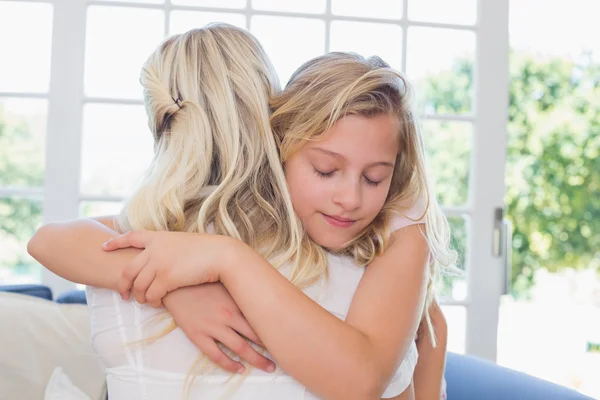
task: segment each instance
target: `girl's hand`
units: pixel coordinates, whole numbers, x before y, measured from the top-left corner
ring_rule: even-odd
[[[108,251],[132,247],[144,249],[134,260],[123,269],[118,288],[122,298],[127,300],[131,291],[139,303],[148,303],[154,307],[160,307],[164,296],[177,288],[219,281],[220,268],[225,259],[225,255],[232,254],[229,245],[233,239],[224,236],[177,232],[132,231],[109,240],[102,245],[103,250]]]
[[[208,358],[224,369],[232,372],[242,373],[245,367],[239,362],[235,361],[218,346],[219,342],[252,365],[267,372],[274,372],[275,364],[256,350],[248,341],[252,341],[262,347],[260,340],[225,287],[220,283],[210,283],[197,286],[181,288],[166,295],[163,300],[166,307],[173,317],[176,323],[190,339]]]

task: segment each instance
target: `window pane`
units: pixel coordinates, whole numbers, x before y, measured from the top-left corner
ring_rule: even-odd
[[[279,75],[280,80],[283,86],[295,70],[303,63],[314,57],[324,53],[325,22],[321,20],[302,18],[276,17],[265,16],[254,16],[251,21],[251,30],[264,47],[271,59]]]
[[[118,215],[121,211],[123,207],[123,202],[114,202],[88,201],[82,201],[80,204],[80,216],[89,218],[92,217],[97,217],[111,215]]]
[[[39,265],[27,252],[26,247],[27,243],[42,222],[42,202],[38,200],[28,199],[18,197],[0,198],[0,284],[32,283],[40,281],[40,270]]]
[[[143,63],[159,44],[164,37],[164,15],[162,11],[146,9],[117,7],[91,6],[88,10],[87,23],[85,69],[85,95],[93,97],[126,98],[142,98],[142,90],[138,80]],[[131,25],[135,20],[135,26]]]
[[[588,0],[574,0],[557,2],[542,0],[511,0],[509,8],[509,37],[512,50],[519,53],[524,51],[543,58],[553,56],[585,60],[591,55],[597,64],[600,60],[600,25],[597,20],[600,13],[600,2]]]
[[[398,19],[402,18],[403,8],[403,0],[381,0],[359,1],[336,0],[332,0],[332,13],[337,15],[348,16],[372,18],[394,19]]]
[[[211,22],[222,22],[237,26],[246,29],[246,18],[243,14],[231,13],[216,13],[200,11],[184,11],[174,10],[170,16],[170,34],[183,33],[195,28],[199,28]]]
[[[469,177],[472,143],[472,124],[468,122],[456,122],[425,120],[421,122],[428,161],[428,167],[432,173],[434,179],[437,196],[442,205],[461,205],[467,202],[469,183]]]
[[[31,99],[0,99],[0,186],[31,187],[43,187],[44,172],[47,107],[47,100]]]
[[[0,63],[0,91],[9,92],[47,92],[49,88],[51,54],[52,22],[53,9],[50,4],[34,3],[22,3],[10,1],[0,3],[0,52],[2,59]]]
[[[206,7],[231,8],[242,8],[246,7],[247,1],[245,0],[171,0],[171,3],[175,5]]]
[[[513,369],[572,388],[596,399],[600,397],[600,382],[597,377],[600,366],[600,355],[596,349],[600,342],[600,305],[598,301],[598,293],[600,289],[600,280],[597,270],[591,269],[576,271],[571,268],[565,268],[560,272],[549,272],[544,269],[534,270],[533,285],[529,299],[504,296],[500,304],[498,334],[498,364]],[[547,359],[550,348],[552,352],[552,360]]]
[[[258,10],[294,12],[303,13],[324,13],[326,9],[326,0],[305,0],[301,1],[293,0],[252,0],[252,8]]]
[[[82,177],[81,184],[81,190],[84,195],[97,195],[126,196],[132,192],[150,163],[153,155],[153,138],[147,126],[147,118],[143,107],[130,105],[88,104],[84,107],[83,120]]]
[[[408,29],[408,38],[407,73],[409,78],[415,82],[420,111],[429,114],[463,114],[470,113],[472,109],[473,83],[473,70],[475,47],[475,36],[473,32],[444,29],[414,27]]]
[[[401,71],[402,65],[402,29],[399,25],[343,21],[333,21],[331,24],[331,30],[330,51],[350,51],[355,52],[365,57],[376,55],[380,57],[394,68]],[[381,38],[386,38],[386,40],[381,40]]]
[[[428,22],[454,24],[471,25],[475,24],[477,15],[476,4],[476,0],[455,0],[451,1],[443,0],[412,0],[408,2],[408,15],[410,20]]]
[[[499,364],[572,388],[594,399],[600,399],[600,264],[600,132],[599,128],[600,102],[600,25],[598,21],[600,2],[585,0],[554,2],[539,0],[510,1],[510,85],[505,197],[507,217],[513,224],[511,286],[510,295],[501,298],[498,332],[497,360]]]
[[[448,341],[447,350],[459,354],[465,354],[466,326],[466,314],[467,310],[465,306],[456,306],[442,305],[441,308],[448,325]]]

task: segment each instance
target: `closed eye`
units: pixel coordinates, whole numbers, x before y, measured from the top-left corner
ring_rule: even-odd
[[[362,177],[364,178],[366,183],[371,186],[378,186],[383,181],[373,181],[368,178],[365,176]]]
[[[314,172],[316,175],[321,177],[326,178],[332,177],[335,172],[335,170],[328,172],[324,172],[320,171],[315,168],[313,168]]]

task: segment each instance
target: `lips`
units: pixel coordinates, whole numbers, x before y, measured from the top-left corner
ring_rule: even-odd
[[[323,215],[325,220],[331,225],[335,227],[339,227],[343,228],[352,226],[356,221],[351,219],[338,216],[332,216],[325,214],[321,214]]]

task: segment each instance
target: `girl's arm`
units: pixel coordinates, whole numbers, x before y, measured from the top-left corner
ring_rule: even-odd
[[[379,399],[414,338],[422,310],[427,279],[426,266],[429,256],[429,250],[417,224],[394,232],[392,243],[385,253],[370,264],[360,282],[345,322],[332,315],[309,298],[247,245],[237,245],[226,253],[232,256],[233,262],[226,262],[221,271],[220,278],[262,341],[284,370],[322,397],[328,399]],[[245,268],[238,268],[243,260]],[[405,260],[399,266],[397,260]]]
[[[34,258],[51,271],[64,278],[74,282],[116,291],[123,269],[143,250],[130,248],[112,252],[103,252],[100,245],[110,238],[120,235],[115,229],[115,216],[93,219],[81,219],[64,222],[47,224],[41,227],[30,240],[28,244],[28,251]],[[238,372],[242,364],[232,359],[221,350],[217,344],[219,342],[232,349],[237,349],[236,354],[257,368],[271,372],[275,367],[272,361],[261,355],[247,343],[241,335],[257,343],[259,339],[225,288],[220,283],[179,289],[168,294],[164,299],[165,306],[177,324],[208,358],[224,369],[233,372]]]
[[[379,399],[397,367],[405,356],[414,338],[422,310],[427,279],[426,267],[430,252],[418,225],[412,225],[394,232],[390,247],[367,267],[354,296],[346,321],[342,321],[321,307],[291,283],[254,250],[242,242],[227,236],[166,232],[137,231],[128,233],[106,243],[103,247],[108,251],[131,246],[145,249],[124,271],[119,291],[125,293],[131,290],[138,301],[158,305],[164,294],[183,286],[222,281],[262,341],[284,370],[322,397],[328,399]],[[399,266],[397,260],[405,260]]]
[[[429,330],[424,322],[421,323],[418,332],[417,347],[419,356],[414,375],[414,381],[416,397],[419,400],[440,400],[442,391],[442,382],[444,375],[446,351],[447,347],[447,324],[444,316],[437,302],[434,302],[429,309],[429,313],[433,324],[437,347],[433,347]]]
[[[42,226],[29,241],[27,247],[29,254],[49,270],[66,279],[73,282],[108,289],[116,290],[123,269],[127,262],[139,254],[141,250],[133,248],[125,249],[111,253],[106,253],[101,250],[101,243],[120,234],[114,230],[114,217],[102,217],[97,220],[87,219],[79,219],[70,221],[50,223]]]
[[[374,399],[379,397],[405,353],[414,335],[422,306],[425,277],[425,266],[428,255],[426,243],[416,227],[408,227],[394,233],[395,242],[384,255],[370,265],[362,279],[350,310],[346,324],[324,310],[287,281],[283,276],[247,246],[238,255],[245,268],[237,268],[240,274],[229,274],[230,293],[237,292],[236,301],[254,328],[267,347],[280,361],[285,370],[315,391],[328,398],[345,398]],[[45,229],[48,242],[40,249],[42,240],[38,236],[37,249],[41,253],[52,250],[58,259],[48,260],[57,272],[61,269],[60,260],[69,263],[72,275],[83,267],[105,268],[108,260],[100,261],[99,246],[106,234],[85,250],[84,227],[69,237],[58,225],[55,230]],[[396,259],[411,259],[399,269],[396,265]],[[78,248],[74,254],[84,259],[75,260],[69,252],[73,246]],[[121,263],[121,267],[135,258],[130,254],[127,261]],[[236,265],[230,265],[228,271],[235,271]],[[62,240],[55,239],[55,234],[63,235]],[[246,268],[255,264],[258,268]],[[111,285],[112,279],[105,279]],[[243,293],[247,285],[247,294]]]

